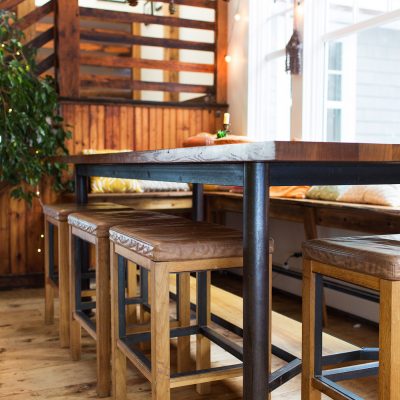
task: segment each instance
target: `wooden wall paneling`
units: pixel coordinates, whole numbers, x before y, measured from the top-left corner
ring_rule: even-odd
[[[164,136],[163,127],[163,110],[159,107],[160,108],[156,108],[156,148],[158,149],[162,149],[163,147],[163,134]]]
[[[27,235],[25,219],[26,207],[26,203],[21,200],[10,199],[10,251],[11,269],[11,273],[17,275],[22,274],[27,271],[26,244]]]
[[[196,131],[196,123],[195,119],[196,115],[195,116],[196,110],[194,109],[190,109],[189,112],[189,136],[192,136],[198,134],[196,133],[200,133],[200,131]]]
[[[135,115],[135,129],[134,133],[135,139],[135,149],[139,151],[144,149],[143,142],[143,133],[142,114],[141,107],[137,107],[134,109]]]
[[[113,111],[111,106],[105,106],[104,133],[104,148],[107,149],[111,149],[112,147],[113,126]]]
[[[65,128],[73,132],[73,128],[75,124],[74,107],[74,106],[68,104],[65,104],[61,105],[61,112],[64,119],[64,124]],[[73,134],[72,138],[67,141],[66,146],[70,154],[73,154],[74,150],[74,141],[75,139]]]
[[[183,143],[184,134],[183,123],[184,125],[183,114],[183,109],[177,109],[176,114],[176,147],[181,147]]]
[[[208,132],[203,128],[202,119],[202,112],[200,109],[196,109],[195,112],[195,120],[196,132],[200,133],[205,131]],[[208,133],[212,133],[214,132],[210,132]]]
[[[177,147],[177,109],[175,108],[171,108],[170,111],[170,129],[169,133],[170,141],[170,147],[173,148]]]
[[[72,149],[73,154],[80,154],[82,151],[82,134],[83,136],[82,127],[82,105],[78,105],[74,107],[73,114],[74,118],[73,131],[74,146],[73,151]]]
[[[202,119],[203,131],[207,132],[214,133],[212,128],[210,124],[210,118],[209,111],[205,109],[203,110],[202,111]]]
[[[183,141],[189,137],[190,136],[189,119],[189,109],[183,109],[183,129],[182,127],[183,134],[183,138],[181,143],[180,144],[181,147],[183,145]]]
[[[121,147],[120,148],[121,138],[121,129],[120,125],[121,117],[120,113],[121,111],[121,107],[119,106],[112,106],[112,135],[111,142],[112,146],[111,148],[115,150],[119,150]],[[108,123],[108,121],[105,122]]]
[[[11,273],[10,256],[10,249],[9,245],[10,241],[10,221],[9,214],[10,202],[9,197],[10,189],[5,189],[0,192],[0,244],[1,242],[0,251],[0,274],[2,275]]]
[[[154,108],[150,108],[149,111],[149,149],[153,150],[158,148],[157,147],[157,128],[156,109]]]
[[[81,130],[82,134],[82,147],[81,151],[86,150],[90,148],[90,105],[86,104],[82,106],[81,117],[82,118],[81,122],[82,126]]]
[[[97,108],[97,126],[98,138],[97,136],[98,149],[104,149],[105,147],[105,106],[103,105],[98,105]]]
[[[143,150],[146,150],[150,148],[149,145],[149,108],[147,107],[143,107],[142,110],[142,126],[143,146]],[[140,135],[140,132],[137,133]]]
[[[98,106],[96,105],[89,105],[89,127],[90,145],[90,149],[98,149],[98,139],[99,135],[98,128]]]
[[[128,136],[129,134],[127,124],[127,111],[128,107],[126,106],[121,106],[120,109],[120,135],[119,148],[122,149],[128,149]]]
[[[165,148],[170,148],[170,139],[171,133],[170,129],[171,119],[171,109],[169,108],[164,108],[163,110],[162,108],[163,118],[162,139],[162,147]]]
[[[129,106],[128,108],[127,106],[127,136],[128,140],[127,145],[129,149],[135,149],[135,136],[134,132],[135,122],[135,110],[133,106]]]
[[[33,199],[32,207],[26,206],[26,238],[27,236],[26,245],[26,256],[27,264],[25,271],[27,268],[30,272],[39,273],[42,271],[42,267],[44,263],[44,240],[41,236],[44,232],[44,222],[42,214],[42,208],[39,199]]]

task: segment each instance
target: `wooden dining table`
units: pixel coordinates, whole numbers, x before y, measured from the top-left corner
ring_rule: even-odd
[[[203,220],[202,184],[235,185],[244,186],[243,217],[243,243],[244,259],[243,282],[243,398],[247,400],[265,400],[268,392],[291,378],[300,371],[298,359],[287,356],[288,365],[270,374],[269,334],[270,323],[268,310],[270,306],[269,286],[271,278],[268,265],[269,211],[269,185],[315,185],[400,184],[400,145],[388,144],[333,143],[268,141],[263,142],[136,152],[59,157],[57,161],[75,164],[76,180],[76,198],[80,204],[88,201],[88,178],[98,176],[193,183],[193,219]],[[275,348],[275,354],[286,357],[285,351]]]

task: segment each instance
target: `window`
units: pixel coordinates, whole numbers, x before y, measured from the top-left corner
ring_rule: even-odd
[[[235,104],[233,112],[245,114],[247,134],[260,140],[287,140],[295,138],[318,141],[400,142],[400,0],[294,0],[248,1],[249,11],[247,69],[247,95],[240,104]],[[303,39],[303,75],[292,77],[285,72],[285,47],[293,31],[294,17]]]

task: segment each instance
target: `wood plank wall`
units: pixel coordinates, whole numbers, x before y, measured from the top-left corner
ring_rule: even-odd
[[[221,116],[225,110],[209,109],[202,107],[166,106],[157,106],[106,104],[84,104],[78,101],[65,103],[61,105],[63,115],[73,134],[73,139],[67,144],[71,154],[76,154],[87,148],[98,149],[130,149],[143,150],[176,147],[181,146],[184,139],[200,132],[215,132],[222,124]],[[21,201],[9,199],[9,191],[2,191],[0,195],[0,287],[36,286],[42,284],[42,275],[44,259],[43,228],[43,221],[40,202],[36,200],[31,208]],[[47,186],[43,184],[42,193],[43,202],[53,202],[56,197]]]

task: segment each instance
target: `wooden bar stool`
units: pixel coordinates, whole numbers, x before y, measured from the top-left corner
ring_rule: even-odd
[[[304,263],[303,280],[303,359],[302,400],[319,400],[322,393],[334,399],[362,399],[341,386],[336,382],[379,374],[379,400],[400,400],[400,247],[400,235],[386,235],[384,236],[349,237],[321,240],[312,240],[304,243],[303,248]],[[379,349],[364,348],[355,351],[322,357],[322,300],[321,296],[324,276],[336,279],[377,291],[380,297]],[[355,361],[364,362],[349,366],[338,366],[332,369],[323,369],[326,365],[330,368],[336,364]]]
[[[242,375],[242,363],[211,369],[210,348],[210,340],[242,361],[243,356],[241,348],[210,328],[210,291],[209,274],[203,272],[214,270],[241,267],[243,262],[242,253],[242,236],[240,232],[219,225],[183,220],[173,226],[166,224],[158,226],[116,226],[110,229],[111,253],[111,289],[112,305],[113,399],[126,400],[126,370],[127,358],[152,383],[152,400],[169,400],[171,388],[196,384],[199,392],[205,395],[209,390],[209,382],[236,377]],[[125,293],[126,259],[141,266],[150,273],[151,309],[151,330],[130,334],[126,331],[125,305],[135,302],[144,302],[143,298],[126,298]],[[190,325],[190,318],[186,320],[186,324],[180,323],[179,327],[171,329],[169,305],[169,273],[198,273],[197,288],[197,325]],[[177,373],[171,373],[170,357],[170,338],[186,338],[191,335],[197,335],[196,356],[196,371],[191,371],[178,367]],[[139,343],[151,340],[151,361],[140,348]],[[188,316],[190,304],[185,303],[186,310],[181,307],[180,312]],[[186,342],[190,351],[190,341]],[[272,252],[272,242],[269,251]]]
[[[50,324],[54,322],[54,296],[56,291],[58,291],[59,299],[59,327],[60,343],[62,347],[69,347],[69,335],[70,331],[69,326],[70,317],[69,282],[69,247],[68,224],[67,219],[70,213],[81,211],[113,211],[130,209],[128,207],[106,202],[102,203],[92,203],[84,205],[78,205],[73,203],[63,204],[49,204],[43,206],[45,233],[44,239],[45,241],[45,323]],[[55,270],[55,258],[54,245],[56,245],[58,250],[58,271]],[[55,226],[58,231],[58,238],[57,243],[55,243]]]
[[[109,396],[111,387],[110,350],[111,330],[110,311],[110,256],[109,233],[110,227],[127,223],[137,225],[150,224],[154,226],[158,223],[173,225],[174,221],[181,218],[174,216],[146,211],[132,211],[104,212],[91,212],[73,213],[68,216],[68,222],[70,226],[71,260],[70,276],[71,296],[71,321],[70,325],[71,333],[70,345],[73,360],[79,360],[81,349],[81,328],[85,329],[96,342],[97,364],[97,394],[101,397]],[[82,259],[81,248],[82,240],[95,246],[95,272],[90,272],[90,277],[95,278],[96,286],[95,291],[86,291],[81,288],[82,279],[87,278],[82,272]],[[84,311],[96,309],[95,322]],[[95,295],[96,301],[81,301],[85,297],[89,297]],[[136,281],[136,270],[132,275]],[[135,296],[137,293],[129,293]]]

